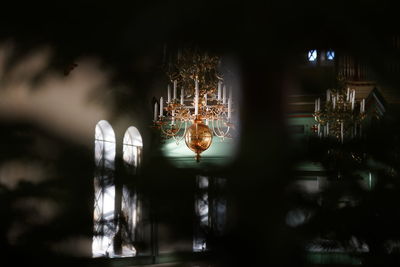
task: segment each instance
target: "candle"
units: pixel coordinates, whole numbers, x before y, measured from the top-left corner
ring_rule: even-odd
[[[360,104],[360,115],[363,111],[362,110],[363,101],[361,101]]]
[[[167,103],[170,103],[171,101],[171,90],[170,85],[168,85],[167,94]]]
[[[228,98],[228,121],[231,117],[231,106],[232,102],[231,98]]]
[[[163,97],[161,97],[160,100],[160,114],[159,112],[160,115],[158,116],[162,117],[163,115]]]
[[[175,110],[172,110],[172,118],[171,125],[174,125],[175,123]]]
[[[204,95],[205,101],[205,106],[207,106],[207,94]]]
[[[218,100],[221,100],[221,89],[222,83],[220,80],[218,83]]]
[[[352,103],[351,101],[352,106],[352,110],[354,110],[354,106],[355,96],[355,92],[353,88],[352,95],[352,101],[351,99]]]
[[[344,132],[343,131],[343,122],[341,122],[341,142],[343,143]]]
[[[320,98],[318,98],[318,111],[320,111]]]
[[[178,81],[174,80],[173,95],[173,99],[176,99],[177,97],[177,82]]]
[[[223,104],[226,104],[226,90],[227,90],[225,85],[223,85],[222,92],[222,96],[223,94],[222,99]]]
[[[196,78],[195,85],[195,115],[198,115],[198,98],[199,90],[198,85],[198,81]]]
[[[181,93],[180,98],[181,96],[180,100],[180,104],[183,105],[184,103],[184,90],[185,89],[181,88]]]
[[[349,87],[347,88],[346,101],[349,101],[350,97],[350,88]]]
[[[333,96],[332,98],[333,102],[332,100],[333,104],[333,109],[335,109],[336,103],[336,97]]]
[[[154,105],[154,119],[152,120],[157,121],[157,117],[158,113],[157,108],[157,101]]]
[[[363,99],[361,103],[361,108],[360,113],[366,112],[365,111],[365,99]]]
[[[331,101],[330,100],[330,91],[328,88],[327,93],[327,102]]]

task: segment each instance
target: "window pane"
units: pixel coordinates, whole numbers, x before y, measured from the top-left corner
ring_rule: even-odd
[[[315,50],[310,50],[308,53],[308,59],[311,63],[312,62],[317,60],[317,50],[313,49]]]
[[[95,169],[94,186],[94,212],[93,216],[94,224],[94,233],[92,247],[92,253],[93,257],[112,256],[113,252],[113,240],[116,230],[114,219],[115,195],[115,187],[113,183],[113,177],[115,154],[115,137],[114,132],[110,124],[103,120],[96,125],[95,132],[95,138],[94,155],[96,167]]]
[[[328,50],[326,54],[327,58],[327,60],[334,60],[335,56],[335,52],[332,50]]]

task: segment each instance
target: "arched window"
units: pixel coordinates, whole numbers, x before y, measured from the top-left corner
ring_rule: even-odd
[[[115,187],[114,183],[115,155],[116,151],[115,136],[114,132],[110,124],[106,121],[102,120],[95,126],[95,166],[94,189],[94,234],[92,246],[92,253],[93,257],[110,256],[113,252],[113,238],[115,234],[115,224],[114,220],[115,208]]]
[[[329,50],[326,52],[326,56],[327,60],[332,61],[335,59],[335,51],[333,50]]]
[[[143,145],[142,140],[142,138],[137,128],[132,126],[126,130],[123,141],[123,158],[125,163],[134,168],[131,169],[136,172],[137,169],[140,165],[142,149]]]
[[[132,244],[136,239],[137,230],[136,227],[140,213],[140,207],[137,192],[131,187],[124,184],[122,188],[121,219],[122,249],[122,256],[136,256],[136,251]],[[129,174],[137,174],[137,172],[141,162],[142,149],[143,145],[141,136],[137,128],[131,126],[126,130],[123,141],[123,157],[125,165]]]
[[[309,50],[308,53],[308,60],[311,62],[316,62],[317,58],[317,50],[315,49],[311,50]]]

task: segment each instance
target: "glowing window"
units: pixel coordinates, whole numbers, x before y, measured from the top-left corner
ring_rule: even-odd
[[[92,245],[92,253],[93,257],[110,256],[113,252],[113,238],[116,231],[116,227],[114,222],[115,192],[114,178],[113,175],[114,171],[115,149],[115,134],[110,124],[106,121],[102,120],[96,125],[95,132],[95,163],[94,192],[95,197],[94,202],[94,233]]]
[[[142,148],[143,145],[141,136],[137,128],[130,126],[125,133],[123,141],[123,158],[125,163],[131,166],[135,169],[139,167],[141,158]]]
[[[329,50],[326,52],[326,56],[327,60],[331,60],[330,61],[334,60],[335,56],[335,52],[333,50]]]
[[[317,50],[313,49],[315,50],[310,50],[308,53],[308,60],[311,62],[313,62],[317,60]]]
[[[121,214],[120,218],[122,221],[121,225],[122,241],[122,256],[136,256],[136,250],[132,244],[135,240],[136,226],[140,218],[140,209],[137,192],[130,187],[123,185],[122,193]],[[142,149],[143,145],[141,136],[137,128],[130,126],[125,133],[123,141],[123,158],[129,173],[136,174],[141,162]]]
[[[197,190],[195,196],[195,211],[196,219],[193,243],[193,251],[196,252],[207,250],[207,235],[212,231],[216,236],[220,236],[225,232],[226,218],[226,210],[227,204],[226,197],[223,193],[225,187],[226,181],[225,179],[217,177],[208,177],[200,175],[196,177],[196,186]],[[208,193],[213,192],[212,195]]]

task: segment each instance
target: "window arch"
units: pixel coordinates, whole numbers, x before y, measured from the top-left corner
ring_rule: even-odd
[[[94,151],[95,165],[94,188],[94,233],[92,245],[92,253],[93,257],[108,256],[113,252],[113,238],[115,234],[115,224],[114,220],[115,216],[115,191],[114,178],[115,162],[116,146],[114,130],[110,124],[107,121],[103,120],[98,122],[95,128],[95,144]]]
[[[130,126],[126,131],[124,136],[123,143],[123,157],[124,161],[127,165],[132,166],[134,171],[140,166],[141,160],[142,149],[143,145],[142,138],[139,131],[136,127]]]

